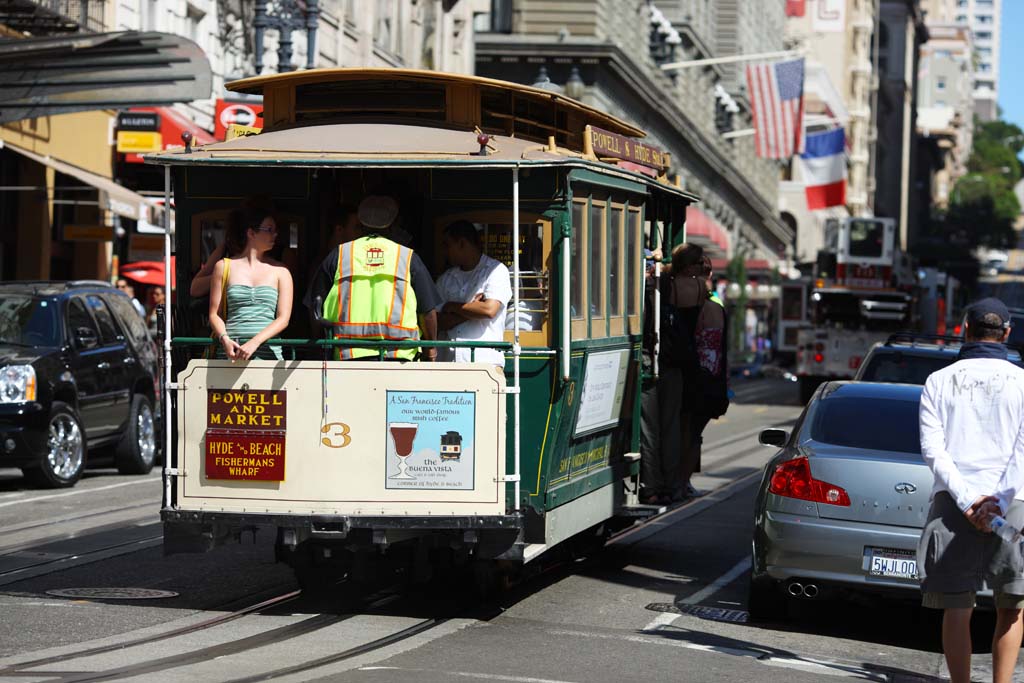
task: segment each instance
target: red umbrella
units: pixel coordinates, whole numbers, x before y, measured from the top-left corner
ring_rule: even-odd
[[[120,268],[120,272],[123,277],[148,285],[156,285],[161,286],[165,284],[165,270],[163,261],[139,261],[133,263],[125,264]],[[171,256],[171,276],[172,288],[175,284],[175,257]]]

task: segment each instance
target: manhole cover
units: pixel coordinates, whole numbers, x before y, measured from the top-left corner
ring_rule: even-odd
[[[46,594],[59,597],[87,599],[141,600],[168,598],[179,596],[177,592],[153,589],[124,587],[99,587],[95,588],[72,588],[48,590]]]
[[[653,603],[646,606],[647,609],[652,611],[691,615],[703,619],[721,622],[736,623],[746,623],[749,618],[748,612],[744,610],[711,607],[700,605],[679,605],[668,603]]]

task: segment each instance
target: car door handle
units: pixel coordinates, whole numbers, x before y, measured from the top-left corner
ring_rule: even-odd
[[[109,362],[104,361],[97,364],[97,369],[100,370],[107,370],[111,367]]]

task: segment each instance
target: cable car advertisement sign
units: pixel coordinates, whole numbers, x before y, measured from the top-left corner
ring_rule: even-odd
[[[183,475],[176,477],[177,500],[184,510],[257,510],[263,513],[347,515],[489,515],[507,512],[507,415],[506,379],[500,369],[488,363],[382,363],[375,361],[286,361],[254,360],[234,363],[225,359],[192,359],[179,375],[177,410],[177,459]]]
[[[387,391],[386,478],[386,489],[452,490],[474,490],[475,392],[419,391]]]
[[[231,390],[209,389],[207,393],[207,428],[205,442],[205,470],[207,479],[281,482],[285,477],[285,441],[287,410],[287,392],[271,390]]]

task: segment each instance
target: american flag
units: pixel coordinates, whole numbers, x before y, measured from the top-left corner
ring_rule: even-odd
[[[804,59],[794,60],[746,66],[746,75],[754,122],[756,155],[761,158],[786,159],[804,151],[803,116]]]

